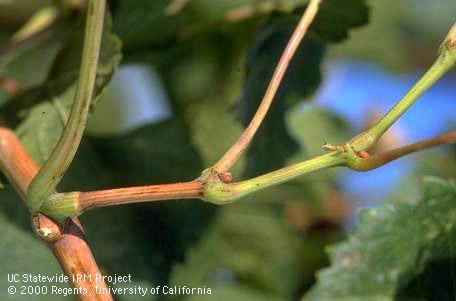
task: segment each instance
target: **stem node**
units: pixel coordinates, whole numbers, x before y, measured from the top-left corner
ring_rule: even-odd
[[[222,205],[232,203],[238,197],[234,189],[233,185],[224,181],[224,177],[226,176],[227,172],[219,172],[213,168],[208,168],[203,171],[201,175],[197,180],[202,184],[203,188],[203,192],[202,199],[210,203],[218,205]]]
[[[32,215],[32,225],[35,232],[41,239],[47,242],[54,242],[61,238],[63,232],[58,223],[56,223],[41,213],[37,212]]]

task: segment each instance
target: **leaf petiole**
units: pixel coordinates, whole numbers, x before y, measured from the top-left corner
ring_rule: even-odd
[[[44,200],[52,194],[74,158],[82,137],[86,124],[89,108],[92,98],[95,81],[101,42],[105,11],[105,0],[92,0],[88,2],[87,16],[80,72],[73,103],[70,115],[61,137],[51,154],[32,181],[27,192],[27,204],[32,211],[39,210]]]

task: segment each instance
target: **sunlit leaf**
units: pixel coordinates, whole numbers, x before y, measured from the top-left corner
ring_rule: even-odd
[[[360,222],[356,230],[348,240],[331,248],[330,253],[332,266],[319,272],[317,285],[302,300],[348,300],[352,301],[365,300],[454,300],[455,294],[456,247],[455,243],[456,231],[456,208],[454,204],[456,197],[456,183],[435,178],[425,179],[423,197],[419,200],[387,203],[378,208],[361,210],[360,215]]]

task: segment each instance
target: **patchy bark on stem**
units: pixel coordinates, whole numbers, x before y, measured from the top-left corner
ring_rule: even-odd
[[[77,288],[86,289],[92,293],[78,295],[79,300],[98,300],[102,301],[113,300],[111,295],[103,293],[99,295],[95,293],[96,288],[108,288],[104,281],[96,281],[96,275],[101,275],[89,246],[84,236],[83,230],[77,218],[70,219],[66,219],[62,226],[44,215],[40,214],[33,216],[33,225],[39,237],[45,240],[57,259],[64,272],[72,279],[72,275],[78,274],[93,275],[87,282],[72,282],[73,287]],[[10,129],[0,128],[0,169],[20,196],[25,201],[26,194],[28,186],[38,170],[38,166],[31,158],[13,132]]]
[[[106,190],[87,192],[79,192],[78,211],[82,212],[92,208],[109,206],[126,204],[149,201],[155,201],[175,199],[190,199],[201,198],[204,188],[200,182],[196,181],[187,182],[170,184],[155,185],[121,188]]]

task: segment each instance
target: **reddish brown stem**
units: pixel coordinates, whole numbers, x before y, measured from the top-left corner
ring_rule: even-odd
[[[456,130],[448,133],[424,140],[382,153],[378,154],[372,155],[366,158],[360,158],[353,162],[348,165],[352,169],[360,171],[366,171],[371,170],[384,165],[390,162],[409,154],[429,148],[440,145],[445,144],[456,143]]]
[[[38,169],[37,165],[31,158],[21,144],[14,133],[10,130],[5,128],[0,128],[0,168],[2,172],[23,200],[25,199],[28,186]]]
[[[49,247],[55,255],[63,270],[68,276],[74,288],[88,291],[84,294],[78,294],[79,300],[113,300],[111,295],[103,293],[97,294],[100,289],[108,287],[104,281],[96,281],[96,278],[100,273],[89,246],[85,238],[82,227],[77,218],[67,219],[62,226],[43,215],[34,215],[33,222],[40,237],[46,241]],[[24,201],[28,186],[38,170],[38,166],[31,158],[15,135],[11,130],[4,128],[0,128],[0,168],[9,181]],[[91,277],[79,282],[73,281],[72,275],[79,275],[91,275]]]
[[[265,94],[255,114],[250,123],[239,138],[212,168],[218,172],[225,172],[237,161],[249,144],[265,117],[291,60],[314,18],[318,11],[321,0],[310,0],[308,5],[285,49],[276,68]]]
[[[148,201],[154,201],[174,199],[188,199],[201,198],[204,189],[202,183],[197,181],[188,182],[169,184],[133,187],[96,191],[79,193],[79,213],[91,208],[92,208]]]

